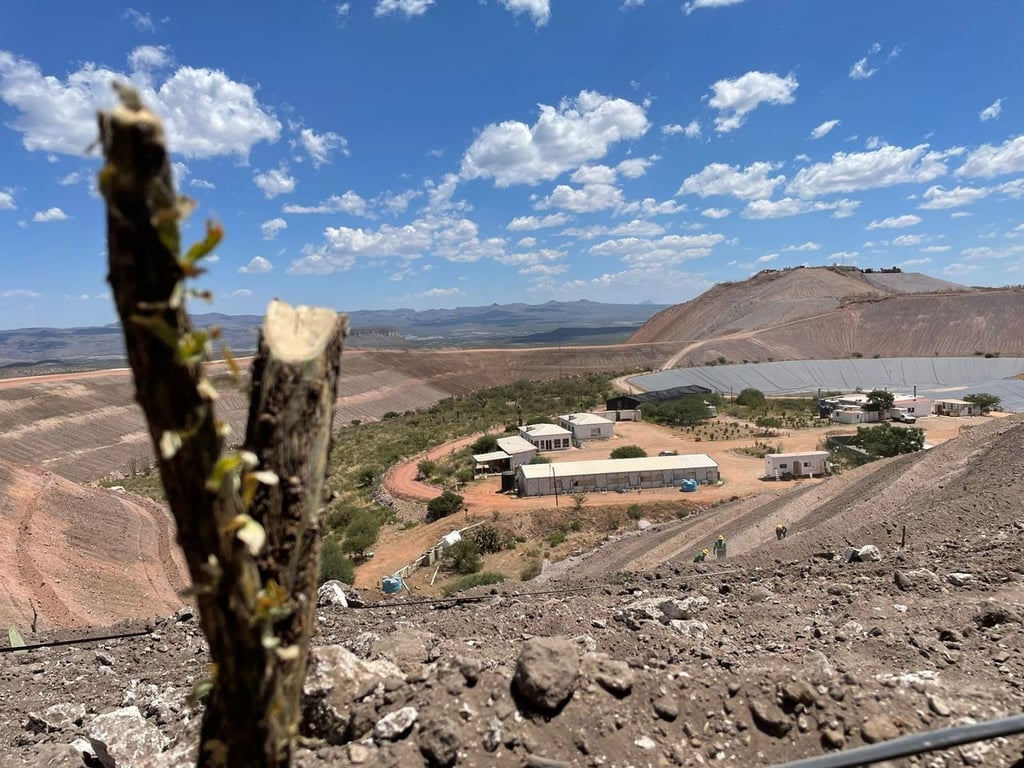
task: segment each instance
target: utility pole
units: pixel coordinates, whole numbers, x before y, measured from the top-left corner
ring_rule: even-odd
[[[557,508],[559,504],[558,495],[558,491],[554,465],[552,463],[550,466],[551,470],[552,484],[554,492],[556,507]]]

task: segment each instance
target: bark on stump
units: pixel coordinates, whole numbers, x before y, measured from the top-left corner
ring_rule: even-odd
[[[300,717],[299,699],[306,670],[320,560],[319,518],[337,389],[338,367],[346,328],[345,317],[327,309],[296,308],[274,301],[268,308],[253,369],[252,392],[245,448],[257,457],[256,465],[237,469],[238,459],[224,453],[224,429],[214,415],[215,392],[205,377],[203,343],[198,344],[182,303],[184,280],[197,272],[187,257],[181,257],[178,224],[186,204],[175,195],[162,125],[130,89],[121,88],[122,104],[99,118],[105,161],[98,183],[107,203],[109,277],[121,321],[139,403],[145,414],[162,480],[193,583],[193,591],[214,666],[203,720],[199,766],[289,766]]]

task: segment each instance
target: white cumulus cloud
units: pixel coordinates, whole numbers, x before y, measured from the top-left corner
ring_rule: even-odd
[[[914,226],[921,223],[922,219],[920,216],[909,214],[882,219],[881,221],[873,220],[867,225],[866,229],[871,230],[882,228],[902,228]]]
[[[293,192],[296,186],[296,179],[289,175],[287,168],[283,166],[277,169],[272,169],[263,173],[254,174],[254,184],[264,192],[266,198],[271,199],[277,196]]]
[[[260,256],[254,256],[247,265],[238,268],[238,273],[249,274],[262,274],[272,271],[273,266],[271,262],[265,258]]]
[[[423,15],[434,3],[435,0],[378,0],[374,13],[377,17],[385,16],[394,13],[401,13],[407,18]]]
[[[33,216],[32,221],[38,223],[44,223],[68,220],[68,217],[64,211],[58,207],[52,207],[43,211],[37,211]]]
[[[333,195],[316,205],[312,206],[306,206],[294,204],[288,204],[283,207],[283,212],[287,214],[316,214],[345,213],[356,216],[371,217],[366,200],[352,190],[348,190],[341,195]]]
[[[140,70],[127,74],[85,63],[63,78],[45,75],[35,63],[0,50],[0,99],[12,107],[16,114],[8,124],[22,135],[23,146],[28,150],[60,154],[82,155],[96,137],[96,111],[113,105],[115,98],[111,85],[115,80],[129,83],[139,91],[143,101],[163,118],[170,146],[174,152],[187,157],[206,157],[232,154],[246,160],[253,145],[263,141],[277,141],[282,126],[270,110],[259,103],[252,86],[232,80],[223,71],[206,68],[180,67],[158,84],[150,72]]]
[[[692,0],[683,4],[683,10],[688,16],[695,10],[703,8],[715,8],[736,5],[745,1],[743,0]]]
[[[13,192],[9,189],[4,190],[0,190],[0,210],[15,210],[17,207],[15,203]]]
[[[901,235],[894,238],[891,242],[892,245],[906,247],[920,245],[926,238],[922,235],[916,234],[914,235]]]
[[[535,216],[523,216],[514,218],[507,226],[507,229],[511,231],[530,231],[538,229],[560,226],[570,222],[570,217],[562,212],[541,217]]]
[[[823,122],[811,131],[810,138],[815,139],[819,139],[825,136],[841,123],[839,119],[834,119]]]
[[[715,129],[720,133],[732,131],[743,125],[748,114],[763,103],[781,105],[792,104],[795,100],[794,93],[799,84],[793,74],[782,77],[776,74],[757,71],[751,71],[733,80],[725,79],[716,82],[711,86],[713,94],[708,104],[719,111],[719,115],[715,118]]]
[[[0,291],[0,298],[36,298],[43,295],[36,291],[28,289],[5,289]]]
[[[777,186],[785,182],[785,175],[769,176],[779,165],[772,163],[758,161],[743,169],[723,163],[711,163],[699,172],[686,178],[676,194],[696,194],[702,197],[717,195],[730,195],[742,199],[770,198]]]
[[[878,69],[882,66],[898,56],[901,50],[899,46],[895,46],[885,58],[884,60],[880,61],[876,58],[882,49],[882,45],[876,42],[870,48],[867,55],[854,63],[849,73],[850,79],[861,80],[868,79],[877,73]],[[874,66],[870,62],[876,62]]]
[[[706,217],[714,219],[721,219],[730,215],[732,211],[727,208],[717,208],[711,207],[703,210],[701,214]]]
[[[822,248],[820,244],[812,241],[808,241],[798,245],[788,245],[782,248],[782,252],[803,252],[816,251]]]
[[[551,12],[550,11],[549,0],[500,0],[505,8],[517,16],[522,13],[527,13],[531,18],[536,26],[539,27],[546,25],[550,19]]]
[[[979,117],[982,122],[997,118],[1000,116],[1002,108],[1001,104],[1003,100],[1002,98],[998,98],[994,102],[979,113]]]
[[[828,202],[803,200],[790,197],[786,197],[774,201],[766,199],[750,201],[741,215],[745,218],[752,219],[770,219],[781,218],[815,212],[832,211],[832,218],[840,219],[852,216],[859,205],[860,201],[845,199]]]
[[[558,185],[548,197],[538,202],[535,207],[541,209],[552,207],[579,213],[591,212],[619,207],[623,201],[621,190],[613,185],[607,184],[594,183],[585,185],[581,188],[574,188],[567,185]]]
[[[711,255],[713,247],[725,241],[724,235],[708,233],[699,235],[668,235],[654,239],[630,237],[606,241],[590,247],[589,252],[597,256],[614,256],[633,266],[666,266]]]
[[[702,131],[699,121],[695,119],[685,126],[678,124],[669,124],[661,126],[661,134],[668,136],[683,134],[688,138],[700,138]]]
[[[299,141],[312,160],[315,168],[319,168],[323,165],[330,162],[332,153],[336,150],[340,150],[341,154],[347,156],[349,153],[347,140],[336,133],[329,131],[320,135],[308,128],[302,128],[299,134]]]
[[[521,183],[532,184],[553,179],[564,172],[605,156],[613,142],[638,138],[647,132],[649,124],[643,107],[624,99],[610,97],[591,91],[581,91],[577,98],[564,100],[556,107],[540,104],[540,116],[533,126],[512,120],[486,126],[462,157],[461,176],[466,179],[493,178],[499,188]]]
[[[989,178],[1004,174],[1024,171],[1024,134],[1008,140],[998,146],[983,144],[968,154],[962,166],[956,170],[956,175]]]
[[[913,182],[927,182],[947,173],[946,159],[962,152],[959,148],[943,151],[929,151],[929,144],[923,144],[907,149],[896,146],[884,146],[872,151],[848,153],[836,152],[829,162],[819,162],[801,169],[787,187],[787,192],[807,199],[837,192],[848,192],[892,186],[897,184]]]
[[[173,60],[169,46],[159,46],[143,45],[135,48],[129,53],[128,60],[133,71],[137,70],[141,71],[165,67],[170,65]]]
[[[959,186],[951,189],[947,189],[940,185],[935,185],[928,188],[923,194],[924,201],[918,208],[928,210],[939,210],[966,206],[974,203],[990,195],[993,190],[986,188],[963,187]]]
[[[282,231],[287,228],[287,222],[282,218],[278,217],[263,222],[261,225],[261,232],[264,240],[273,240]]]

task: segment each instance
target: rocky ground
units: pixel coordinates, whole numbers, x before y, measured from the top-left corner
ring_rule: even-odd
[[[765,766],[874,743],[907,734],[1020,713],[1024,704],[1024,454],[1024,418],[1013,417],[973,428],[962,436],[919,456],[889,460],[763,504],[746,501],[729,516],[729,539],[761,538],[761,544],[723,562],[690,563],[691,550],[707,533],[704,523],[649,531],[608,543],[587,559],[539,584],[508,584],[482,589],[469,599],[321,607],[314,665],[307,682],[299,766],[387,765],[392,766]],[[107,631],[153,630],[140,636],[0,655],[0,766],[136,766],[152,768],[185,765],[192,756],[200,709],[187,701],[192,684],[204,676],[208,657],[194,616],[188,608],[150,625],[128,624]],[[927,766],[1023,766],[1024,737],[1018,734],[887,764]],[[791,536],[779,543],[771,532],[779,519],[790,521]],[[643,557],[645,536],[650,538],[667,559]],[[847,562],[851,545],[861,554]]]

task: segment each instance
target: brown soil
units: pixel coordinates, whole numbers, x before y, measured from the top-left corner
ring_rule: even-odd
[[[1024,705],[1024,523],[1019,502],[1024,492],[1024,416],[984,420],[928,452],[876,462],[821,482],[792,485],[785,492],[744,500],[611,540],[542,583],[480,588],[477,601],[435,603],[395,598],[362,610],[323,608],[315,646],[343,646],[359,658],[397,665],[379,673],[335,673],[338,690],[361,690],[338,705],[301,745],[295,765],[488,766],[771,765],[909,734],[1019,713]],[[122,764],[146,767],[181,765],[195,742],[199,709],[186,701],[192,681],[201,677],[209,656],[188,612],[158,622],[152,635],[27,653],[0,667],[0,766],[73,765],[69,744],[77,735],[100,736],[97,715],[133,704],[168,747],[150,746]],[[1024,737],[1016,735],[887,763],[892,766],[1020,766]],[[725,562],[691,563],[692,549],[719,530],[730,540],[730,556]],[[534,637],[565,639],[547,665],[522,655]],[[835,557],[849,545],[876,544],[880,561],[846,563]],[[416,718],[411,727],[389,738],[375,724],[400,709]],[[539,690],[513,683],[517,667],[542,674]],[[569,696],[561,708],[541,713],[539,691]],[[684,618],[674,623],[657,620],[663,603]],[[778,520],[788,523],[791,535],[780,543],[772,533]]]
[[[969,289],[916,274],[869,275],[829,268],[811,268],[758,274],[746,281],[718,285],[697,298],[658,313],[630,338],[631,342],[655,343],[673,341],[680,345],[661,367],[666,368],[698,364],[721,357],[734,361],[847,358],[856,352],[866,357],[938,356],[967,356],[982,351],[1014,356],[1024,353],[1019,335],[1015,331],[1024,321],[1024,303],[1020,289]]]

